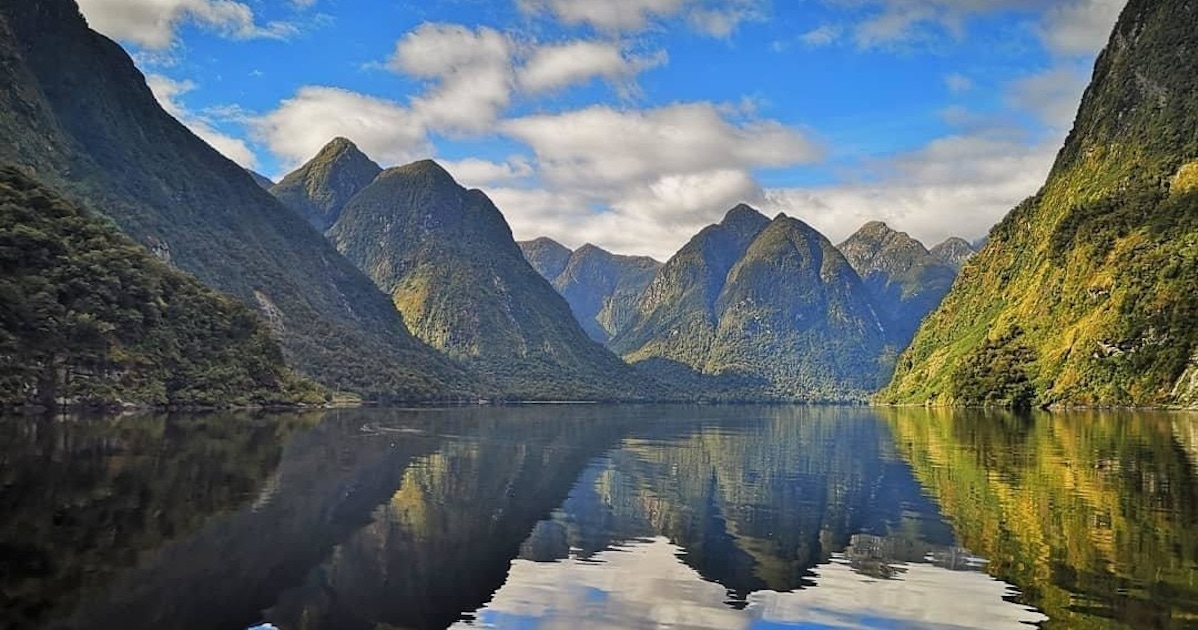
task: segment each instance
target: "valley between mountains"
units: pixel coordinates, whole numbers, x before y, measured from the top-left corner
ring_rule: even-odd
[[[237,167],[159,107],[132,60],[118,45],[89,29],[72,0],[35,0],[0,4],[0,130],[0,295],[0,405],[208,405],[318,402],[344,393],[377,402],[548,401],[810,402],[1012,406],[1198,404],[1198,120],[1197,6],[1181,0],[1131,0],[1121,17],[1047,183],[992,230],[980,251],[960,237],[929,246],[881,222],[869,222],[838,245],[799,218],[739,205],[696,234],[668,260],[623,255],[589,244],[573,249],[545,237],[517,243],[503,213],[483,190],[465,188],[432,159],[384,168],[346,138],[333,138],[315,157],[277,183]]]

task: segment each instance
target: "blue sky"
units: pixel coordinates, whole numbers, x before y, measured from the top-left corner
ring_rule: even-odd
[[[547,234],[572,247],[591,242],[615,251],[666,258],[695,232],[741,201],[806,220],[838,242],[867,220],[883,220],[931,245],[952,234],[978,238],[1008,210],[1039,187],[1070,125],[1092,65],[1122,6],[1122,0],[392,0],[81,0],[81,8],[92,26],[129,49],[163,106],[228,157],[276,179],[314,154],[332,136],[348,136],[384,167],[435,156],[465,185],[486,189],[506,215],[518,239]]]

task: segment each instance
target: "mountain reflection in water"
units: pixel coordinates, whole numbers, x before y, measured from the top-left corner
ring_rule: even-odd
[[[1002,628],[1043,622],[1046,627],[1184,627],[1198,617],[1195,449],[1196,420],[1169,414],[1060,414],[1035,416],[857,408],[747,407],[563,406],[429,410],[354,410],[283,416],[237,414],[85,420],[6,420],[1,423],[0,627],[23,628],[244,628],[267,623],[283,630],[471,627],[769,627]]]

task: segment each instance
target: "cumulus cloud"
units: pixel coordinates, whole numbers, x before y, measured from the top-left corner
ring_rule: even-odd
[[[552,115],[531,116],[503,122],[501,132],[528,145],[535,153],[538,179],[544,189],[501,188],[489,190],[520,237],[548,235],[569,244],[592,242],[620,251],[666,258],[700,228],[718,219],[727,209],[740,202],[763,201],[762,189],[752,173],[757,168],[785,167],[812,162],[821,158],[821,149],[799,132],[774,121],[751,118],[737,124],[726,119],[721,107],[707,103],[689,103],[647,110],[625,111],[599,106]]]
[[[734,125],[721,115],[717,106],[709,103],[682,103],[654,109],[622,111],[604,105],[556,114],[535,115],[506,121],[499,126],[502,132],[529,145],[535,152],[542,175],[549,183],[593,190],[652,181],[658,174],[689,173],[744,167],[779,167],[813,162],[821,156],[821,149],[800,133],[775,121],[753,120]]]
[[[853,36],[859,46],[865,48],[885,46],[926,38],[938,31],[957,37],[964,36],[965,23],[972,17],[1002,11],[1038,11],[1043,17],[1037,31],[1045,46],[1057,54],[1076,56],[1092,56],[1106,42],[1124,0],[825,0],[829,5],[863,7],[867,16],[854,27]]]
[[[688,0],[518,0],[518,6],[527,13],[548,12],[569,25],[588,24],[600,29],[612,31],[626,31],[643,29],[651,17],[677,13]]]
[[[1081,96],[1089,80],[1085,68],[1070,64],[1061,64],[1017,80],[1009,87],[1007,99],[1010,105],[1024,110],[1034,115],[1047,127],[1063,135],[1071,126],[1078,108]]]
[[[150,49],[160,50],[170,47],[175,40],[176,30],[182,23],[190,21],[204,28],[234,39],[285,38],[298,32],[294,25],[283,22],[272,22],[261,25],[256,22],[252,9],[247,4],[230,0],[78,0],[79,7],[92,28],[115,39],[131,42]]]
[[[643,71],[665,64],[669,58],[664,52],[642,57],[631,56],[625,53],[619,43],[581,40],[561,44],[541,46],[534,49],[518,73],[518,81],[521,89],[533,93],[550,92],[599,77],[615,85],[626,84]]]
[[[512,44],[506,35],[487,27],[472,30],[460,25],[431,23],[423,25],[401,38],[388,65],[392,70],[431,81],[430,89],[413,101],[412,110],[429,125],[440,128],[470,132],[488,129],[510,102],[513,87]]]
[[[630,32],[644,30],[653,19],[683,15],[695,31],[718,37],[728,37],[742,22],[762,17],[761,0],[518,0],[518,6],[526,13],[549,13],[567,25],[587,25],[606,32]]]
[[[365,152],[376,159],[389,163],[401,163],[428,156],[431,152],[424,123],[409,109],[390,101],[337,88],[320,86],[307,86],[300,89],[293,97],[282,102],[277,109],[249,121],[254,135],[265,143],[270,151],[284,160],[285,166],[293,167],[312,157],[331,139],[338,136],[350,138]]]
[[[178,99],[182,95],[195,89],[196,85],[190,81],[177,81],[165,76],[152,74],[146,77],[147,83],[159,104],[168,112],[204,141],[227,157],[245,168],[254,169],[257,165],[257,159],[254,153],[244,141],[218,131],[210,121],[187,110]]]
[[[456,180],[464,186],[470,188],[478,188],[487,187],[498,184],[507,184],[528,178],[534,175],[535,171],[527,159],[518,156],[502,162],[496,162],[475,158],[441,162],[442,166],[453,175]]]
[[[885,220],[893,227],[910,233],[930,246],[950,236],[980,237],[1020,201],[1034,193],[1043,183],[1061,142],[1056,137],[1030,144],[1019,130],[994,127],[936,139],[918,150],[879,160],[863,169],[871,177],[827,186],[765,190],[766,209],[802,218],[834,240],[843,239],[869,220]]]
[[[764,19],[764,13],[757,0],[733,0],[716,4],[712,6],[698,6],[691,9],[687,17],[688,21],[696,31],[718,38],[728,38],[743,22]]]
[[[1122,8],[1125,4],[1125,0],[1074,0],[1070,2],[1059,3],[1049,10],[1040,30],[1041,37],[1049,49],[1060,55],[1073,56],[1091,56],[1103,47],[1108,40]]]

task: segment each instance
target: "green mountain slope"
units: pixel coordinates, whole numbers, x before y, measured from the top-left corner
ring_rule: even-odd
[[[942,306],[924,323],[880,400],[893,403],[1146,405],[1167,404],[1192,396],[1198,345],[1198,173],[1198,53],[1198,5],[1184,0],[1131,0],[1123,11],[1106,50],[1100,55],[1073,128],[1042,190],[1016,208],[991,232],[988,244],[964,271]]]
[[[731,211],[721,224],[704,229],[662,268],[642,296],[637,320],[614,339],[611,345],[631,361],[647,362],[646,369],[678,379],[678,366],[718,380],[697,386],[726,389],[725,397],[758,399],[859,400],[878,387],[879,374],[886,373],[886,334],[861,281],[846,259],[825,237],[802,222],[782,215],[771,221],[745,205]]]
[[[517,243],[528,261],[538,273],[552,283],[565,269],[573,252],[562,244],[546,237],[540,237],[529,241],[521,241]]]
[[[439,397],[462,388],[462,370],[408,335],[398,314],[383,294],[303,220],[276,201],[240,167],[220,155],[162,110],[127,54],[117,44],[89,30],[71,0],[38,0],[0,3],[0,103],[0,160],[24,166],[76,204],[103,210],[125,233],[207,284],[259,310],[282,341],[286,357],[299,370],[332,387],[410,398]]]
[[[335,138],[322,149],[314,158],[270,188],[271,192],[288,207],[297,212],[322,232],[330,228],[336,221],[341,211],[350,199],[373,181],[383,170],[363,153],[350,141],[344,138]]]
[[[874,311],[868,292],[849,263],[824,236],[801,221],[781,215],[763,230],[728,274],[728,280],[716,303],[720,323],[702,371],[713,374],[744,372],[765,376],[771,384],[769,393],[785,398],[837,399],[862,398],[877,388],[886,336],[882,323]]]
[[[660,358],[695,367],[701,366],[715,336],[718,320],[715,305],[730,270],[745,252],[754,238],[769,224],[769,219],[750,207],[741,205],[728,212],[721,223],[704,228],[675,254],[658,272],[641,297],[633,321],[610,342],[611,349],[633,361]]]
[[[905,347],[910,341],[923,318],[937,306],[950,289],[956,276],[955,269],[934,256],[918,241],[903,233],[889,228],[885,223],[874,221],[866,224],[837,247],[861,277],[885,326],[894,345],[899,348]]]
[[[532,399],[629,399],[651,393],[631,368],[586,336],[572,316],[566,301],[526,261],[501,213],[481,191],[462,188],[436,162],[425,161],[386,170],[347,204],[328,236],[345,255],[373,278],[379,287],[392,296],[413,334],[436,348],[477,368],[480,373],[493,380],[505,397]]]
[[[189,275],[173,269],[105,223],[83,211],[14,168],[0,168],[0,407],[29,404],[53,406],[58,401],[105,406],[119,403],[196,405],[263,404],[319,400],[314,389],[294,378],[284,364],[281,350],[250,308],[210,290]]]

